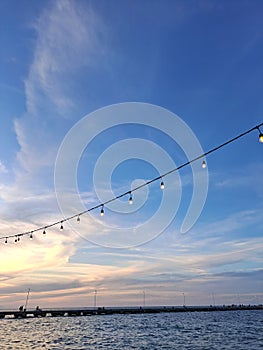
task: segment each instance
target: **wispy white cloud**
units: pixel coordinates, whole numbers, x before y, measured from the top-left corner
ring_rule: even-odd
[[[27,100],[27,108],[30,113],[34,113],[37,108],[41,107],[43,97],[49,100],[57,112],[62,115],[72,108],[74,103],[70,94],[73,74],[77,74],[81,68],[98,64],[95,58],[98,54],[103,54],[103,48],[99,39],[103,25],[96,14],[92,11],[91,7],[82,8],[81,4],[69,0],[63,1],[59,0],[51,3],[51,6],[44,11],[34,26],[37,34],[36,47],[34,55],[34,59],[30,69],[29,76],[25,83]]]
[[[56,145],[52,142],[51,142],[49,134],[45,133],[45,129],[42,129],[41,123],[36,122],[32,122],[31,117],[27,118],[26,115],[23,119],[14,119],[14,127],[16,134],[17,140],[19,144],[20,148],[19,152],[17,154],[17,158],[19,166],[25,173],[23,171],[23,175],[27,174],[31,174],[31,178],[33,178],[41,168],[49,167],[53,166],[55,160],[56,152]],[[22,174],[17,171],[17,176]]]
[[[30,67],[28,76],[25,80],[25,93],[27,109],[26,113],[20,117],[15,119],[14,126],[20,150],[17,155],[19,167],[27,172],[27,177],[31,172],[31,178],[36,180],[42,174],[36,173],[41,169],[53,166],[62,134],[60,125],[55,120],[69,116],[74,108],[76,94],[73,84],[83,68],[98,64],[98,56],[102,54],[103,48],[99,39],[103,24],[89,6],[84,10],[80,4],[70,0],[62,1],[58,0],[51,3],[49,7],[44,10],[33,26],[36,33],[35,49],[32,63]],[[17,169],[17,175],[23,177],[25,173],[21,174]]]
[[[0,174],[3,173],[3,174],[8,172],[6,167],[0,159]]]
[[[238,169],[237,168],[234,170],[225,172],[217,173],[210,172],[210,176],[211,184],[217,188],[222,189],[235,188],[233,189],[242,188],[248,188],[252,190],[259,195],[263,195],[263,191],[260,189],[263,188],[263,180],[261,175],[263,171],[263,164],[259,162],[252,164],[247,164]]]
[[[262,216],[260,210],[242,210],[244,211],[235,212],[227,217],[215,221],[207,222],[194,230],[194,234],[201,238],[204,236],[208,238],[215,237],[220,237],[226,240],[226,234],[231,233],[237,232],[241,233],[246,229],[248,230],[250,226],[257,223],[261,221]]]
[[[50,190],[53,194],[53,169],[59,143],[63,134],[63,127],[55,122],[57,117],[65,116],[64,112],[69,110],[74,103],[73,90],[71,82],[73,76],[77,75],[83,67],[97,64],[98,60],[94,59],[94,55],[101,54],[103,50],[99,40],[103,24],[89,6],[85,6],[85,12],[81,4],[73,1],[62,1],[58,0],[50,3],[34,24],[34,29],[36,34],[35,49],[32,63],[30,67],[28,76],[25,80],[25,93],[27,108],[27,112],[14,120],[14,127],[19,147],[13,169],[15,181],[7,186],[1,185],[1,197],[5,204],[5,212],[13,211],[14,204],[16,208],[21,200],[21,205],[28,214],[32,208],[32,197],[37,196],[35,202],[42,202],[42,208],[50,206],[50,199],[44,204],[43,200]],[[7,169],[1,161],[0,166],[0,172],[5,173]],[[54,201],[51,206],[54,210]]]

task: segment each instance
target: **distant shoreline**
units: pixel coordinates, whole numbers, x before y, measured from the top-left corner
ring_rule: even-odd
[[[121,314],[119,315],[138,314],[148,314],[186,312],[200,312],[223,311],[255,310],[263,310],[263,305],[262,304],[258,305],[242,305],[204,306],[160,306],[152,307],[154,306],[144,307],[117,307],[75,308],[59,308],[55,309],[51,308],[43,309],[38,308],[31,310],[32,309],[20,311],[8,310],[0,310],[0,319],[10,319],[42,317],[64,317],[83,316],[106,315]]]

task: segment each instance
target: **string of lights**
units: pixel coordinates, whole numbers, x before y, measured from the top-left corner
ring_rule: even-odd
[[[193,159],[192,159],[177,167],[136,187],[132,189],[110,199],[103,203],[100,203],[88,209],[58,221],[26,232],[7,235],[0,237],[0,241],[4,241],[4,243],[8,243],[8,240],[13,239],[15,243],[20,241],[22,237],[27,236],[32,240],[34,234],[41,231],[45,236],[47,229],[55,226],[60,225],[61,232],[64,228],[64,223],[73,219],[76,219],[79,224],[80,222],[80,217],[85,214],[100,208],[100,215],[104,216],[105,213],[104,208],[106,205],[123,197],[129,196],[129,202],[132,206],[133,202],[132,194],[142,188],[157,181],[161,181],[160,183],[160,187],[163,191],[165,187],[164,178],[170,174],[177,171],[190,164],[199,160],[203,159],[202,164],[201,163],[202,168],[206,168],[206,162],[204,159],[205,157],[214,152],[239,139],[257,129],[259,133],[259,142],[263,144],[263,134],[259,127],[263,127],[263,122],[229,140],[223,143],[218,146],[213,148]]]

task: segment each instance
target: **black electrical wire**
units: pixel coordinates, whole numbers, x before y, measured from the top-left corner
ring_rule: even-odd
[[[63,230],[63,223],[76,218],[79,223],[80,219],[80,216],[96,209],[101,208],[101,215],[105,214],[104,213],[104,206],[112,202],[125,196],[129,195],[132,202],[132,193],[154,182],[162,179],[170,174],[175,172],[192,163],[198,160],[203,158],[212,153],[241,138],[255,130],[259,130],[259,141],[263,143],[263,135],[260,129],[263,125],[263,122],[229,140],[211,149],[197,157],[193,159],[188,161],[181,165],[173,169],[140,185],[130,190],[112,198],[103,203],[98,204],[86,210],[79,213],[73,215],[62,220],[60,220],[51,224],[46,225],[33,230],[21,233],[18,233],[11,235],[0,237],[0,240],[4,240],[6,244],[10,238],[15,238],[15,242],[20,241],[20,237],[24,236],[29,235],[32,240],[34,232],[43,231],[43,234],[45,234],[47,229],[54,226],[60,224],[60,229]],[[163,182],[162,180],[162,185],[164,185]]]

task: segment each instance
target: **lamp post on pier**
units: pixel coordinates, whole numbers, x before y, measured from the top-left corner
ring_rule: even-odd
[[[94,290],[94,309],[96,309],[97,303],[97,290]]]
[[[182,293],[183,297],[183,307],[187,306],[185,304],[185,293]]]

